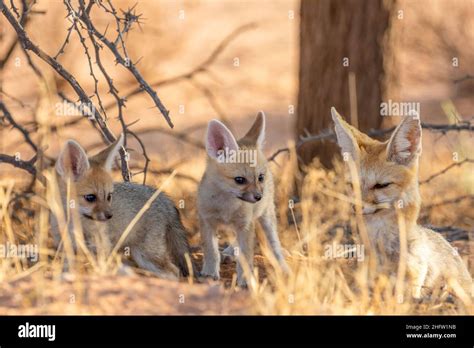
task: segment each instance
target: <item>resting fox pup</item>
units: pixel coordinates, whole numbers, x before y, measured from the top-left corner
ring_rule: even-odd
[[[421,201],[419,192],[418,175],[419,157],[421,153],[421,127],[419,117],[406,117],[394,131],[388,141],[383,143],[371,138],[345,122],[333,107],[331,111],[338,143],[344,156],[350,155],[358,167],[363,205],[363,215],[371,243],[376,249],[381,245],[388,257],[398,258],[400,246],[397,215],[394,205],[398,205],[405,221],[408,245],[407,270],[412,281],[413,297],[420,299],[435,286],[442,284],[454,291],[460,287],[468,296],[472,296],[472,279],[466,267],[454,248],[438,233],[417,224]],[[460,286],[452,286],[455,282]]]
[[[273,253],[285,272],[289,271],[282,253],[278,236],[274,202],[274,189],[273,178],[262,150],[265,134],[265,115],[260,111],[253,125],[244,137],[237,141],[227,127],[217,120],[209,121],[206,138],[206,148],[208,156],[206,169],[198,189],[198,211],[200,222],[200,227],[204,256],[204,261],[201,275],[219,279],[220,257],[216,232],[217,228],[221,225],[231,226],[236,231],[239,254],[237,258],[237,281],[239,286],[246,286],[247,282],[244,273],[244,267],[248,266],[249,272],[253,270],[254,243],[255,237],[255,220],[259,221],[265,233],[266,238]]]
[[[59,184],[63,206],[66,211],[66,200],[67,180],[71,182],[77,209],[79,214],[85,241],[93,248],[98,247],[89,243],[100,230],[105,229],[105,233],[112,246],[116,244],[122,234],[132,220],[156,190],[146,186],[126,182],[120,183],[114,183],[110,173],[114,160],[123,144],[123,135],[116,142],[95,156],[88,158],[82,147],[76,142],[72,140],[67,141],[56,163],[56,170],[60,177]],[[164,193],[160,193],[151,206],[138,221],[122,245],[129,248],[131,257],[140,268],[147,270],[162,278],[177,279],[180,273],[185,276],[189,274],[185,254],[190,253],[185,229],[181,223],[179,213],[173,203]],[[52,223],[53,233],[58,244],[59,236],[57,222],[53,216]],[[72,237],[73,226],[69,226],[69,232]]]

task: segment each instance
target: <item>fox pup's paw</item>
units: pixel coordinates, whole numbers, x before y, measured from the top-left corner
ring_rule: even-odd
[[[237,281],[238,288],[239,287],[243,289],[248,289],[248,285],[246,280],[245,279],[241,279]]]
[[[202,270],[199,276],[202,278],[208,278],[213,280],[216,281],[220,280],[220,276],[218,275],[213,274],[209,274],[203,273]]]
[[[235,247],[231,245],[228,245],[221,253],[221,263],[228,264],[237,261],[236,259],[235,252]]]
[[[285,260],[281,260],[280,263],[280,268],[283,273],[283,274],[287,276],[291,274],[291,270]]]
[[[199,275],[200,277],[205,278],[210,278],[216,281],[220,279],[219,270],[214,270],[216,269],[211,270],[206,268],[206,266],[204,266]]]

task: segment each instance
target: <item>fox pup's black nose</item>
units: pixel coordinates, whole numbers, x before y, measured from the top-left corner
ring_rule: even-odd
[[[113,214],[111,213],[105,213],[105,216],[107,220],[112,218],[113,216]]]
[[[254,197],[256,201],[260,201],[262,197],[262,195],[258,193],[254,194]]]

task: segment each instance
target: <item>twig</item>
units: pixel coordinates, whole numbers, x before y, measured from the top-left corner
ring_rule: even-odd
[[[474,76],[467,74],[467,75],[461,78],[453,80],[453,83],[456,84],[463,82],[467,80],[474,79]]]
[[[143,185],[147,184],[146,183],[147,173],[149,164],[151,160],[150,159],[147,153],[146,148],[143,142],[140,138],[135,132],[128,130],[128,133],[134,137],[141,147],[143,158],[144,156],[145,162],[142,172],[144,174],[143,181]],[[135,175],[136,175],[136,173],[132,174]]]
[[[456,204],[464,200],[474,200],[474,195],[470,194],[468,195],[464,195],[451,199],[449,199],[434,203],[424,206],[425,211],[426,210],[430,210],[436,207],[443,206],[443,205]]]
[[[457,227],[449,226],[443,226],[441,227],[437,226],[425,225],[425,227],[435,231],[435,232],[442,233],[446,234],[447,238],[449,241],[462,240],[469,240],[469,237],[470,231],[465,230]]]
[[[229,35],[224,38],[205,60],[189,71],[185,73],[169,78],[168,78],[151,83],[150,85],[155,88],[160,87],[167,85],[172,84],[185,80],[189,79],[193,79],[196,75],[207,70],[215,61],[230,43],[242,33],[256,27],[256,23],[251,22],[241,26],[232,31]],[[125,94],[124,98],[128,99],[134,96],[143,92],[142,88],[134,88]],[[114,105],[108,105],[106,109],[110,106],[110,107]]]
[[[428,183],[437,177],[445,173],[451,169],[462,165],[466,163],[474,163],[474,159],[465,159],[462,161],[453,163],[442,170],[432,175],[426,179],[422,181],[420,181],[420,185],[422,185]]]
[[[162,103],[157,94],[152,88],[144,79],[131,60],[123,57],[118,50],[117,46],[98,31],[92,22],[86,9],[84,0],[79,0],[81,10],[79,18],[86,26],[89,32],[95,36],[114,54],[116,61],[131,72],[139,84],[140,88],[145,90],[149,94],[171,128],[173,128],[173,124],[169,116],[169,112]],[[89,7],[95,2],[91,1],[90,0]]]
[[[16,156],[11,156],[4,154],[0,154],[0,162],[7,163],[17,168],[23,169],[32,175],[35,176],[37,172],[35,167],[34,164],[37,160],[37,156],[36,155],[31,159],[27,161],[22,160],[15,157]]]
[[[17,9],[15,6],[13,1],[10,1],[11,7],[14,12],[19,19],[19,21],[20,25],[24,28],[25,27],[27,23],[29,18],[28,16],[29,10],[27,5],[26,0],[22,0],[22,10],[21,15],[19,14]],[[0,60],[0,70],[2,70],[9,59],[15,48],[18,43],[18,38],[16,37],[7,50],[5,56],[1,59]],[[0,8],[1,8],[5,6],[2,0],[0,0]]]
[[[174,131],[167,128],[161,127],[149,127],[141,129],[135,130],[132,132],[136,135],[141,135],[153,133],[157,132],[165,134],[170,136],[185,143],[195,146],[196,148],[204,150],[205,146],[201,140],[198,140],[191,137],[189,135],[192,131],[198,129],[206,127],[206,123],[202,123],[194,126],[191,126],[179,132]],[[89,146],[88,151],[94,149],[100,146],[102,144],[98,142]],[[127,132],[131,132],[128,128]]]
[[[23,127],[16,122],[9,111],[4,103],[0,100],[0,109],[3,113],[3,115],[11,125],[13,127],[21,132],[25,141],[30,145],[35,152],[39,151],[36,145],[32,140],[28,131]]]
[[[474,131],[474,125],[469,121],[465,121],[458,124],[439,124],[421,123],[421,127],[424,129],[430,130],[434,132],[440,132],[444,134],[448,132],[457,131]],[[296,149],[298,149],[303,145],[310,142],[326,140],[335,140],[335,135],[333,129],[329,128],[316,135],[312,135],[300,136],[299,141],[295,145]],[[380,137],[390,133],[394,131],[396,127],[391,127],[391,128],[380,130],[370,130],[367,134],[372,137]],[[276,157],[280,154],[285,152],[289,152],[289,148],[280,148],[267,159],[270,161],[274,161]]]
[[[168,169],[162,169],[158,170],[149,168],[148,172],[155,175],[167,175],[171,174],[174,170],[172,169],[166,168]],[[181,173],[176,173],[176,178],[180,178],[185,179],[191,181],[196,184],[199,183],[199,180],[187,174]],[[137,175],[142,173],[140,172],[136,172],[138,173],[134,173],[134,175]],[[133,165],[131,169],[138,169],[138,167],[133,167]]]
[[[2,12],[17,34],[18,38],[25,50],[28,50],[34,53],[41,59],[51,66],[54,70],[66,80],[74,90],[83,104],[88,105],[92,112],[94,117],[105,137],[111,142],[115,141],[115,137],[95,107],[85,91],[80,85],[73,75],[70,74],[62,65],[47,54],[32,42],[22,27],[15,19],[10,11],[4,6],[2,8]]]
[[[65,40],[57,53],[53,58],[56,60],[58,59],[60,55],[64,53],[65,49],[65,48],[69,43],[69,39],[72,32],[72,30],[74,27],[74,23],[68,28],[67,33]],[[73,19],[72,19],[73,21],[75,20]]]
[[[24,108],[28,108],[33,111],[34,110],[32,106],[28,104],[26,104],[21,100],[11,95],[3,90],[1,86],[0,87],[0,94],[2,94],[8,98],[12,100],[20,106],[20,107]]]

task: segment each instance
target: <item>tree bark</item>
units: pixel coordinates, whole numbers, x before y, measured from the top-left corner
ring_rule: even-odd
[[[381,124],[380,105],[382,100],[383,64],[383,51],[382,46],[385,33],[389,25],[390,9],[383,4],[383,0],[301,0],[299,91],[296,126],[297,137],[306,133],[316,134],[333,126],[330,111],[332,105],[350,122],[349,73],[353,73],[356,82],[357,118],[356,126],[363,131],[379,128]],[[338,152],[335,144],[328,141],[303,145],[298,152],[304,163],[308,164],[317,156],[325,167],[331,167],[334,154]]]

